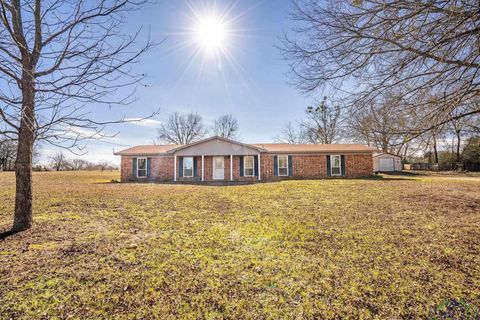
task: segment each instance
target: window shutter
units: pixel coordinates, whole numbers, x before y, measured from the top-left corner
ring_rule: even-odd
[[[183,157],[179,157],[179,168],[178,173],[179,171],[179,177],[183,177]]]
[[[137,158],[133,158],[132,165],[132,175],[133,177],[137,177]]]
[[[345,166],[345,155],[341,155],[341,175],[344,176],[346,175]]]
[[[292,158],[293,158],[290,154],[288,157],[288,168],[289,176],[293,176],[293,163]]]
[[[241,156],[240,155],[239,160],[240,176],[244,176],[244,158],[245,157]]]
[[[254,174],[257,178],[258,176],[259,171],[258,168],[259,170],[258,165],[259,165],[258,162],[258,156],[254,156]]]
[[[328,155],[326,156],[327,170],[327,176],[331,176],[331,166],[330,155]]]
[[[147,158],[147,175],[148,179],[150,177],[151,169],[151,158]]]
[[[278,176],[278,156],[273,156],[274,168],[274,176]]]
[[[196,172],[198,171],[197,166],[198,168],[197,163],[197,158],[195,157],[193,157],[193,172],[194,170],[193,175],[195,177],[197,177],[198,173]]]

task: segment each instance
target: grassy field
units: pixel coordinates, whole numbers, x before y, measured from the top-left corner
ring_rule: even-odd
[[[119,173],[82,172],[54,173],[34,173],[34,229],[0,240],[0,319],[89,318],[146,319],[153,318],[228,319],[373,318],[425,318],[436,309],[442,310],[450,299],[461,301],[471,310],[480,305],[480,178],[454,175],[387,176],[381,179],[294,181],[237,186],[212,186],[110,183]],[[7,230],[11,224],[14,196],[14,174],[0,172],[0,232]]]

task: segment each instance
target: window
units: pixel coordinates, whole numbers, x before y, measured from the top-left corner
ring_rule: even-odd
[[[183,160],[183,176],[186,177],[193,177],[193,157],[184,157]]]
[[[337,175],[341,175],[341,159],[340,155],[332,155],[331,158],[331,175],[333,176]]]
[[[254,176],[254,156],[245,156],[244,159],[244,176]]]
[[[137,158],[137,177],[142,178],[147,176],[147,159],[145,158]]]
[[[278,158],[278,175],[281,176],[287,176],[289,175],[288,168],[288,155],[279,155]]]

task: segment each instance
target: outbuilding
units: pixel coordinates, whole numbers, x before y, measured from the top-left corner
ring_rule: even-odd
[[[373,156],[373,164],[374,172],[387,172],[402,171],[403,167],[402,161],[401,157],[393,154],[387,153],[375,153]]]

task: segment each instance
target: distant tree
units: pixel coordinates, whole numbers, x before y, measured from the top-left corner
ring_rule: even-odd
[[[134,73],[131,67],[153,44],[148,41],[142,46],[138,46],[138,31],[129,36],[123,27],[127,16],[147,1],[142,0],[58,1],[40,1],[0,0],[0,134],[17,141],[17,154],[15,162],[16,192],[12,231],[20,231],[30,228],[32,224],[32,154],[34,143],[39,140],[58,146],[82,151],[81,140],[102,137],[104,125],[125,121],[100,121],[81,108],[89,104],[102,105],[129,104],[132,91],[125,88],[139,83],[144,75]]]
[[[224,115],[215,120],[211,130],[214,135],[229,139],[239,139],[239,128],[237,120],[231,115]]]
[[[309,142],[307,136],[304,126],[301,124],[294,126],[290,121],[284,125],[281,130],[280,134],[273,139],[281,143],[296,144],[303,144]]]
[[[193,112],[185,114],[175,112],[169,116],[168,120],[158,128],[157,140],[161,142],[184,145],[198,140],[205,136],[207,131],[203,123],[202,118],[199,114]]]
[[[475,137],[470,137],[466,142],[462,155],[463,159],[465,162],[476,163],[480,163],[480,136],[473,136]]]
[[[97,165],[103,173],[104,170],[108,169],[111,164],[111,161],[106,160],[102,160],[97,163]]]
[[[68,168],[69,164],[69,163],[64,153],[60,151],[50,156],[50,163],[52,168],[56,171],[66,170]]]
[[[13,170],[13,165],[16,158],[16,156],[17,146],[15,142],[9,139],[0,137],[0,170],[7,171]]]
[[[444,124],[450,120],[450,113],[468,100],[478,96],[480,92],[480,52],[477,47],[480,33],[478,26],[479,1],[415,1],[411,2],[400,0],[385,1],[363,0],[294,0],[292,18],[295,22],[292,33],[287,36],[283,48],[284,56],[291,61],[291,74],[299,89],[304,92],[313,92],[328,87],[347,89],[346,100],[350,109],[374,100],[379,95],[403,85],[406,89],[401,96],[403,103],[395,107],[401,112],[413,108],[429,119],[409,128],[414,132],[433,129],[437,125]],[[457,117],[465,117],[480,112],[478,108],[464,112],[459,112]],[[433,94],[434,103],[431,109],[431,99],[423,99]]]
[[[79,159],[74,159],[70,161],[70,166],[71,164],[72,170],[80,171],[78,170],[84,170],[87,168],[88,162],[87,160],[81,159],[77,158]]]
[[[327,103],[327,97],[324,97],[316,107],[309,106],[306,111],[307,115],[307,119],[303,124],[308,142],[316,144],[331,144],[339,140],[342,135],[341,112],[340,106]]]

